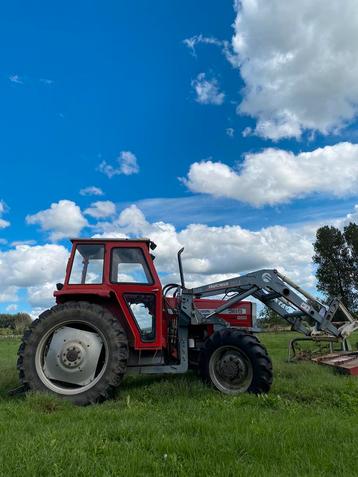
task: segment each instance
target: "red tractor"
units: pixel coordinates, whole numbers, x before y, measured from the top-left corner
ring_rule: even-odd
[[[18,354],[18,368],[23,389],[50,392],[82,405],[101,401],[110,397],[126,373],[152,374],[185,373],[190,369],[196,369],[202,377],[224,393],[235,394],[242,392],[268,393],[272,382],[272,365],[266,349],[253,334],[254,304],[242,300],[250,295],[264,302],[291,323],[294,328],[309,335],[302,318],[308,317],[316,321],[318,328],[343,339],[356,325],[352,318],[346,327],[337,329],[332,322],[333,315],[341,306],[338,299],[327,308],[275,270],[262,270],[243,276],[192,289],[185,288],[181,257],[182,249],[178,254],[181,283],[162,286],[154,265],[154,256],[150,253],[157,246],[148,239],[74,239],[64,284],[57,284],[56,305],[41,314],[24,335]],[[209,296],[225,295],[223,300],[207,300]],[[290,314],[288,305],[295,309]]]

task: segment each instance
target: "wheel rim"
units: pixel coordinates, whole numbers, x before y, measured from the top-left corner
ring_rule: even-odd
[[[247,391],[252,382],[253,374],[253,369],[251,361],[243,351],[236,347],[232,346],[224,346],[215,350],[212,355],[209,362],[209,375],[214,385],[222,392],[228,394],[237,394]]]
[[[38,344],[35,355],[35,367],[38,375],[43,384],[50,390],[56,393],[64,395],[74,395],[82,393],[93,387],[102,377],[107,367],[109,354],[107,341],[98,328],[81,320],[65,320],[45,333]]]

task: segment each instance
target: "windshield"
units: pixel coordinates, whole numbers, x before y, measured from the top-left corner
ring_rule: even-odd
[[[130,248],[115,248],[112,250],[111,279],[112,283],[128,283],[149,284],[153,283],[153,281],[144,255],[141,249],[132,247]]]
[[[103,282],[104,252],[104,245],[94,244],[81,244],[76,247],[75,256],[73,262],[69,283],[72,284],[99,284]]]

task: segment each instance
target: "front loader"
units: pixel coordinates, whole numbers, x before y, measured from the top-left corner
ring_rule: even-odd
[[[252,313],[253,303],[244,301],[249,295],[268,306],[290,323],[293,329],[309,336],[318,332],[344,341],[358,326],[346,308],[335,298],[326,306],[276,270],[265,269],[234,278],[194,288],[186,288],[181,258],[182,249],[178,254],[181,283],[162,286],[155,267],[152,252],[156,245],[148,239],[73,239],[71,253],[67,266],[64,283],[58,284],[55,293],[56,305],[39,316],[25,333],[18,354],[18,368],[23,389],[50,392],[81,405],[102,401],[110,397],[126,373],[149,374],[176,374],[195,369],[206,381],[225,394],[237,394],[242,392],[267,393],[272,385],[272,365],[266,349],[255,336],[253,327],[240,326],[242,315]],[[347,321],[339,327],[334,324],[334,318],[338,310],[344,313]],[[221,300],[207,300],[218,295],[225,295]]]

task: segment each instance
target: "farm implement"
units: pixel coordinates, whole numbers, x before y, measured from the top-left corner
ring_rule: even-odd
[[[185,373],[191,369],[196,369],[203,379],[224,393],[235,394],[243,392],[266,393],[270,390],[273,375],[271,361],[266,349],[255,336],[255,304],[244,300],[251,296],[268,306],[288,322],[293,329],[309,337],[319,333],[343,342],[357,328],[358,324],[338,299],[332,299],[328,306],[322,303],[276,270],[264,269],[230,279],[194,288],[186,288],[181,257],[183,249],[177,253],[181,283],[162,286],[155,267],[152,252],[156,246],[150,239],[74,239],[64,282],[58,284],[55,293],[56,305],[39,316],[24,335],[18,354],[18,368],[23,389],[50,392],[81,405],[97,402],[109,398],[127,373],[151,374],[166,374]],[[333,321],[338,312],[345,316],[345,322],[339,326]],[[224,299],[208,299],[224,294]]]

